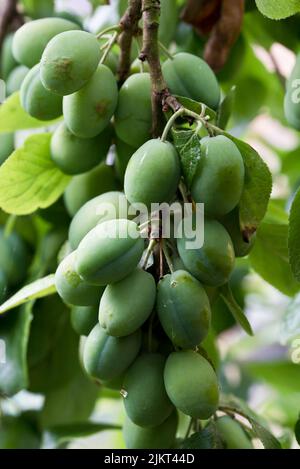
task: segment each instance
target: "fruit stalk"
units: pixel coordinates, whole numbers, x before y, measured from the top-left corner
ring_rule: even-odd
[[[131,63],[131,50],[132,40],[134,36],[138,33],[139,29],[138,24],[142,14],[141,5],[141,0],[129,0],[128,7],[120,22],[120,27],[122,31],[120,35],[119,42],[121,52],[117,76],[118,74],[118,81],[121,85],[127,78]]]
[[[168,88],[163,76],[161,66],[159,55],[159,46],[158,35],[160,11],[160,0],[142,0],[142,4],[143,20],[144,24],[143,29],[143,48],[139,57],[142,62],[147,61],[149,65],[152,88],[152,113],[153,117],[152,132],[153,137],[157,137],[161,135],[163,128],[164,119],[163,112],[165,106],[170,108],[176,112],[181,106],[174,97],[170,95]]]

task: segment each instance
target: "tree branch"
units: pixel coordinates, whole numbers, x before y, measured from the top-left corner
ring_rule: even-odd
[[[11,26],[17,27],[21,25],[23,21],[22,15],[18,12],[17,5],[17,0],[2,0],[2,4],[0,8],[0,48],[2,47],[3,41],[5,37]]]
[[[173,111],[177,111],[181,106],[177,101],[170,93],[163,77],[159,55],[158,34],[160,11],[160,0],[142,0],[143,26],[143,48],[139,57],[141,61],[147,61],[149,65],[152,88],[152,95],[151,93],[153,123],[152,126],[152,133],[153,137],[157,137],[161,135],[164,125],[164,120],[163,111],[166,111],[170,107]]]
[[[120,27],[122,31],[120,35],[119,41],[119,45],[121,50],[120,59],[118,69],[118,79],[119,83],[123,83],[127,77],[130,69],[131,61],[131,51],[132,41],[133,37],[139,33],[139,29],[138,24],[140,19],[142,15],[142,11],[141,7],[142,3],[142,0],[129,0],[129,4],[127,9],[120,22]]]

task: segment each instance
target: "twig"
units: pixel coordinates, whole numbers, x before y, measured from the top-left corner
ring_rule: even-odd
[[[117,30],[112,36],[110,40],[108,42],[102,57],[100,61],[100,64],[103,64],[108,56],[112,48],[117,40],[118,34]]]
[[[138,24],[142,14],[141,6],[142,4],[142,0],[129,0],[129,5],[125,13],[121,19],[120,24],[120,28],[122,32],[119,38],[119,44],[121,51],[119,64],[118,69],[118,81],[121,85],[124,82],[128,75],[130,69],[131,61],[131,49],[133,37],[139,33],[139,28]]]
[[[0,48],[2,47],[3,41],[5,37],[11,26],[17,27],[23,24],[23,19],[22,15],[18,12],[17,8],[18,0],[3,0],[2,6],[0,8]]]
[[[163,77],[159,54],[159,49],[158,34],[160,11],[160,0],[142,0],[143,24],[143,48],[139,57],[141,61],[147,61],[149,65],[152,88],[152,93],[151,97],[152,105],[152,134],[154,138],[160,136],[163,130],[164,120],[163,111],[166,111],[170,107],[175,113],[181,106],[175,97],[171,96]]]

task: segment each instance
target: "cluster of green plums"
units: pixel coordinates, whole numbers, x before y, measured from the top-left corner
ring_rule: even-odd
[[[143,254],[149,242],[143,235],[139,225],[128,216],[128,208],[143,203],[149,210],[154,203],[170,203],[178,199],[178,186],[183,177],[179,155],[172,142],[151,138],[152,116],[150,75],[134,70],[119,90],[111,65],[100,61],[103,53],[96,36],[79,29],[79,25],[60,18],[47,18],[26,23],[13,37],[12,46],[13,54],[18,63],[30,69],[21,84],[21,102],[28,115],[46,121],[63,116],[63,120],[54,131],[51,142],[51,158],[63,172],[74,176],[64,196],[67,209],[72,218],[69,233],[69,252],[59,264],[55,277],[56,288],[63,301],[72,307],[72,323],[77,332],[86,337],[82,359],[86,372],[105,386],[121,390],[126,412],[124,436],[128,448],[174,448],[178,421],[178,411],[194,419],[207,420],[218,410],[219,389],[217,376],[213,366],[197,349],[207,336],[211,322],[211,307],[207,289],[220,287],[228,282],[233,271],[236,257],[247,255],[253,244],[244,241],[240,228],[238,206],[243,191],[245,172],[242,155],[235,144],[225,136],[206,137],[201,140],[201,156],[190,192],[193,202],[205,204],[204,244],[201,248],[188,249],[185,236],[173,242],[174,269],[158,280],[143,265]],[[217,111],[220,101],[220,88],[214,73],[201,58],[182,52],[163,62],[163,73],[171,93],[198,101]],[[239,424],[228,417],[218,419],[220,428],[231,428],[232,441],[224,436],[227,447],[251,445]],[[105,160],[112,142],[116,149],[115,167],[106,165]]]

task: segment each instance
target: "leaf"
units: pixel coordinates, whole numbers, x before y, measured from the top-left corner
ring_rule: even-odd
[[[257,438],[261,441],[265,449],[281,449],[280,442],[258,421],[260,417],[256,417],[253,411],[240,399],[233,396],[222,396],[222,400],[220,404],[219,409],[223,411],[230,414],[236,414],[240,415],[248,420],[251,425],[253,432]]]
[[[204,429],[199,432],[195,433],[183,442],[180,449],[187,449],[191,450],[200,449],[214,449],[221,448],[222,446],[220,439],[218,436],[217,430],[215,424],[211,421]]]
[[[63,387],[72,380],[77,373],[79,364],[78,349],[79,338],[71,326],[70,319],[70,312],[67,306],[63,304],[57,294],[38,301],[35,306],[33,312],[33,318],[28,346],[27,358],[29,371],[29,390],[33,392],[45,394]]]
[[[295,436],[298,443],[300,446],[300,415],[299,418],[297,422],[296,421],[295,430]]]
[[[52,274],[40,279],[26,286],[21,289],[14,295],[2,305],[0,307],[0,314],[2,314],[25,303],[29,301],[53,294],[57,291],[56,290],[54,279],[56,277]]]
[[[281,325],[280,336],[280,342],[284,345],[290,344],[295,339],[300,338],[300,294],[297,294],[292,300],[287,309],[286,313],[283,318]]]
[[[0,449],[39,449],[40,445],[40,435],[38,431],[28,417],[24,411],[23,415],[22,413],[17,416],[7,415],[1,415],[0,428]]]
[[[175,147],[176,147],[180,157],[183,172],[186,184],[188,189],[190,188],[197,169],[198,164],[200,160],[201,154],[200,140],[198,134],[193,130],[178,130],[180,131],[174,130],[172,131]]]
[[[90,379],[82,369],[78,360],[78,369],[73,378],[64,386],[58,389],[46,393],[44,404],[41,414],[41,424],[45,427],[50,427],[63,424],[78,423],[78,421],[84,421],[88,419],[93,410],[100,391],[98,386]],[[68,398],[72,395],[72,399]]]
[[[258,230],[254,247],[249,256],[250,262],[253,269],[267,282],[276,288],[284,294],[290,296],[294,296],[300,289],[300,284],[295,280],[289,263],[288,244],[288,226],[285,224],[276,224],[263,222]]]
[[[233,296],[232,292],[230,288],[229,284],[220,287],[220,295],[223,300],[229,309],[231,313],[235,319],[241,326],[248,335],[253,336],[254,334],[251,326],[247,318],[241,308],[238,304]]]
[[[28,383],[28,379],[27,364],[26,360],[28,340],[29,338],[30,325],[32,318],[32,303],[27,304],[8,315],[0,318],[0,339],[5,346],[5,360],[4,364],[0,359],[0,393],[7,395],[13,395],[27,387]]]
[[[266,213],[272,189],[272,177],[267,165],[260,156],[250,145],[235,138],[233,140],[239,149],[243,158],[245,169],[245,178],[244,187],[239,205],[241,228],[244,233],[254,233],[263,219]]]
[[[299,365],[285,360],[280,361],[276,360],[277,361],[261,361],[247,362],[241,364],[242,368],[256,380],[266,383],[277,390],[280,394],[295,393],[299,392],[300,369]]]
[[[32,129],[35,128],[47,127],[53,124],[58,121],[57,119],[52,121],[41,121],[31,117],[25,111],[22,107],[20,103],[20,96],[18,91],[9,97],[0,107],[0,133],[5,132],[14,132],[18,130]]]
[[[261,13],[271,19],[275,19],[277,20],[286,18],[300,12],[300,0],[256,0],[257,7]]]
[[[233,110],[233,106],[235,98],[236,88],[236,86],[233,86],[229,91],[228,93],[221,103],[217,116],[217,126],[222,129],[225,129],[227,125]]]
[[[249,417],[249,421],[252,427],[253,431],[255,435],[262,443],[265,449],[281,449],[281,445],[279,441],[272,435],[272,433],[255,420]]]
[[[63,174],[55,165],[51,159],[50,150],[50,146],[51,134],[46,133],[31,136],[25,141],[24,146],[16,150],[5,162],[0,168],[0,178],[1,182],[0,191],[0,207],[6,212],[17,215],[26,215],[34,212],[39,208],[45,208],[50,206],[59,198],[70,181],[70,177]]]
[[[204,104],[201,103],[193,100],[189,98],[175,95],[176,98],[180,103],[184,107],[200,115],[204,107],[205,109],[205,116],[209,116],[210,117],[210,121],[214,121],[216,118],[216,112]]]
[[[300,187],[296,194],[290,210],[289,223],[288,241],[289,255],[289,260],[293,274],[298,281],[300,281],[300,235],[299,237],[300,229]]]
[[[76,438],[80,438],[89,436],[102,431],[109,430],[120,430],[121,426],[107,423],[99,423],[85,422],[75,424],[56,426],[45,431],[42,445],[43,449],[52,449],[57,448],[67,443]]]

